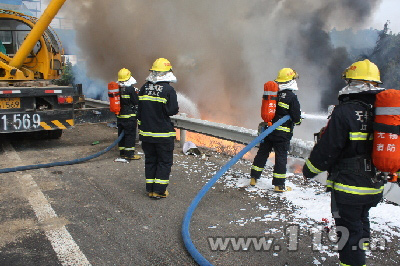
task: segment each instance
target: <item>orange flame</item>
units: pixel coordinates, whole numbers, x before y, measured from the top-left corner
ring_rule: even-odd
[[[302,173],[303,166],[301,165],[297,165],[294,171],[294,173],[297,173],[298,174]]]
[[[300,174],[302,173],[303,165],[299,163],[294,163],[296,164],[292,164],[290,167],[290,170],[295,174]]]
[[[219,153],[224,153],[230,155],[235,155],[241,151],[244,147],[244,145],[240,144],[234,142],[213,137],[198,133],[190,132],[186,132],[186,141],[190,141],[194,143],[197,147],[206,147],[211,149]],[[255,158],[251,151],[245,154],[244,159],[248,159]],[[177,131],[177,139],[180,140],[180,131]]]

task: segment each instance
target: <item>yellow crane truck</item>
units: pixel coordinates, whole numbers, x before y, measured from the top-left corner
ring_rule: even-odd
[[[40,19],[35,18],[15,11],[0,9],[0,133],[41,131],[46,132],[50,138],[61,138],[62,130],[74,126],[74,113],[78,107],[82,107],[82,88],[70,86],[55,86],[51,81],[60,78],[64,65],[62,45],[56,33],[49,25],[66,0],[52,0],[47,7]],[[89,112],[102,115],[105,110],[101,108],[96,111],[92,110]],[[94,122],[103,122],[101,118]],[[81,111],[80,115],[85,116]]]

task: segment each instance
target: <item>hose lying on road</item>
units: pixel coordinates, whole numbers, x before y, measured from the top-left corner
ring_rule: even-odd
[[[70,161],[56,162],[44,164],[31,165],[8,168],[0,169],[0,174],[3,173],[7,173],[12,172],[29,170],[34,169],[46,168],[50,167],[59,166],[70,165],[79,163],[93,159],[98,157],[102,155],[110,150],[115,146],[117,145],[124,135],[124,131],[122,131],[122,132],[118,138],[108,147],[101,151],[97,153],[84,158],[76,159]]]
[[[244,148],[236,155],[216,173],[200,191],[193,200],[188,208],[183,221],[181,230],[184,243],[186,248],[191,255],[199,265],[213,265],[200,254],[192,242],[190,236],[189,228],[192,215],[197,206],[203,197],[208,191],[223,174],[241,158],[249,151],[274,130],[288,120],[291,116],[287,115],[275,122],[273,125],[263,132]]]

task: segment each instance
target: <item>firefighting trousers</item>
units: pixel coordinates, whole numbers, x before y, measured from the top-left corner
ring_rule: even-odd
[[[129,118],[117,118],[118,136],[120,135],[123,130],[124,132],[124,136],[118,144],[120,152],[120,156],[129,157],[133,157],[135,150],[135,143],[137,127],[137,120],[134,116]]]
[[[158,143],[142,142],[142,148],[145,155],[145,165],[146,187],[146,192],[156,192],[162,194],[165,192],[169,183],[169,178],[171,170],[173,163],[173,158],[174,142],[166,143]]]
[[[285,184],[286,174],[287,156],[290,144],[290,140],[285,140],[281,142],[272,141],[265,139],[263,143],[261,143],[258,151],[251,168],[251,177],[256,178],[254,179],[259,179],[264,168],[267,160],[273,148],[275,152],[275,162],[273,174],[273,178],[272,185],[276,186]]]
[[[369,247],[370,232],[369,209],[377,204],[357,205],[352,205],[336,203],[339,214],[339,218],[335,218],[335,220],[339,242],[338,243],[339,257],[341,265],[361,266],[366,264],[365,253],[365,249]]]

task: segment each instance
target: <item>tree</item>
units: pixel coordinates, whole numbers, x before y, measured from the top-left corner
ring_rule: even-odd
[[[389,21],[385,23],[384,28],[380,33],[375,47],[373,51],[370,56],[366,57],[376,64],[380,70],[381,74],[381,79],[384,83],[383,87],[388,88],[400,89],[400,34],[392,34],[392,32],[389,33]]]
[[[63,68],[63,72],[60,79],[54,81],[56,82],[53,82],[57,85],[62,86],[66,86],[71,85],[74,81],[74,77],[72,69],[72,64],[68,59]]]

